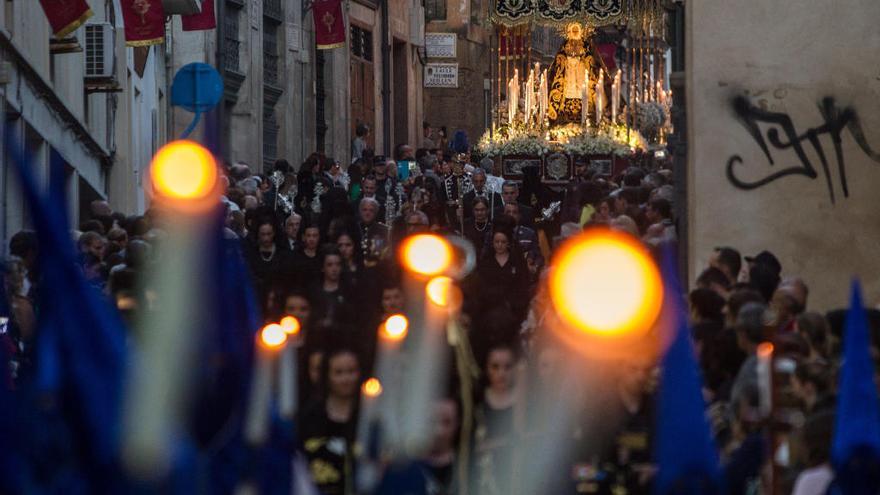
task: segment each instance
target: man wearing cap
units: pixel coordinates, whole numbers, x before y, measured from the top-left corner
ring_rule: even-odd
[[[463,222],[464,208],[464,198],[466,194],[473,190],[473,185],[470,177],[464,172],[463,165],[459,157],[454,158],[448,154],[444,154],[444,163],[452,163],[452,172],[445,176],[441,185],[441,196],[443,201],[446,206],[446,214],[448,225],[460,229]],[[461,219],[458,215],[462,215]]]

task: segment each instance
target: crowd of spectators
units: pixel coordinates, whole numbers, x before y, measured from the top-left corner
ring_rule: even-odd
[[[463,421],[474,423],[474,433],[468,441],[473,460],[468,477],[481,494],[509,493],[514,460],[513,439],[527,434],[516,417],[522,379],[517,370],[527,362],[546,378],[565,352],[539,338],[550,306],[541,285],[557,246],[585,228],[601,226],[630,234],[655,251],[676,241],[675,199],[671,172],[664,168],[631,168],[616,177],[603,176],[579,163],[570,185],[553,187],[503,179],[496,161],[454,153],[446,147],[397,146],[393,157],[373,156],[364,142],[353,143],[359,156],[348,166],[320,153],[313,154],[296,170],[283,159],[263,173],[241,162],[223,165],[225,237],[238,240],[251,274],[261,313],[268,323],[289,314],[300,320],[305,337],[301,358],[298,430],[314,481],[324,494],[350,493],[360,383],[372,374],[376,359],[376,330],[386,317],[404,310],[406,298],[394,250],[408,234],[430,231],[469,239],[478,255],[477,269],[461,282],[464,298],[460,321],[470,340],[473,360],[483,371],[474,397],[462,398],[451,385],[448,396],[436,404],[436,438],[424,461],[429,478],[442,493],[455,493],[460,475],[456,461],[462,447],[457,433]],[[743,258],[735,248],[718,247],[688,295],[692,334],[705,381],[704,392],[731,493],[745,493],[760,480],[770,439],[779,482],[798,495],[821,493],[832,477],[828,460],[842,320],[840,311],[825,314],[809,311],[807,283],[783,269],[775,255],[765,251]],[[621,361],[622,378],[604,386],[612,390],[603,448],[586,448],[589,457],[574,455],[562,493],[647,493],[651,477],[652,399],[655,389],[656,366]],[[106,202],[97,200],[74,234],[81,267],[89,283],[106,294],[130,321],[156,298],[140,284],[152,265],[163,262],[153,254],[168,234],[156,209],[131,217],[111,210]],[[39,247],[33,232],[21,231],[11,238],[5,278],[13,312],[3,342],[13,351],[16,377],[26,377],[32,366],[40,274],[35,262]],[[775,407],[786,413],[786,427],[773,430],[771,439],[762,416],[756,352],[763,342],[772,342],[776,353]],[[586,442],[581,428],[575,428],[571,442]],[[558,198],[560,212],[545,211]],[[361,141],[370,130],[358,129]]]

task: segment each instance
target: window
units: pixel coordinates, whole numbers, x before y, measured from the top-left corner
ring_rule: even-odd
[[[446,8],[446,0],[425,0],[425,15],[427,21],[433,21],[437,20],[441,21],[445,21],[447,17]]]
[[[481,0],[470,0],[470,21],[472,24],[479,25],[482,19],[482,4]]]
[[[350,27],[350,37],[351,55],[366,61],[371,62],[373,59],[373,45],[372,32],[352,24]]]
[[[240,72],[239,57],[239,21],[240,9],[231,6],[225,10],[225,14],[223,27],[224,33],[224,61],[226,70],[234,72]]]
[[[276,160],[278,152],[277,144],[278,140],[279,127],[276,121],[274,114],[266,112],[263,119],[263,162],[266,169],[270,170]]]
[[[277,85],[278,81],[279,66],[278,45],[278,25],[268,20],[264,20],[263,25],[263,72],[264,84],[273,84]]]

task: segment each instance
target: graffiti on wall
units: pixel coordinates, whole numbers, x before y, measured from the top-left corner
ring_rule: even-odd
[[[838,177],[844,198],[849,197],[846,164],[843,147],[843,133],[848,132],[860,149],[871,160],[880,163],[880,153],[872,149],[865,136],[858,113],[851,107],[840,108],[833,97],[825,97],[817,104],[823,121],[821,125],[799,132],[792,118],[786,113],[769,111],[754,105],[745,96],[738,96],[731,102],[737,118],[746,129],[761,149],[769,162],[769,171],[764,177],[756,180],[745,180],[737,173],[744,165],[741,155],[733,155],[727,160],[726,177],[733,186],[743,190],[753,190],[789,176],[804,176],[814,180],[820,177],[819,172],[807,152],[811,147],[818,159],[821,173],[826,182],[831,202],[835,204],[834,174]],[[777,151],[792,151],[800,163],[782,168],[778,167],[770,148]],[[833,163],[823,144],[823,136],[830,138],[833,154]],[[762,125],[769,126],[765,135],[762,131]],[[832,172],[832,163],[837,166]]]

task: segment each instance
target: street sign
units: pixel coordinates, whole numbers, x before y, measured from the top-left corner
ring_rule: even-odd
[[[214,67],[204,63],[190,63],[181,68],[174,77],[171,89],[171,105],[182,107],[190,112],[199,113],[208,111],[218,104],[223,93],[223,83],[221,77]]]
[[[432,58],[455,58],[457,51],[457,37],[455,33],[425,33],[425,48],[427,57]]]
[[[458,63],[429,63],[425,65],[424,80],[424,87],[429,88],[458,88]]]
[[[219,103],[223,93],[223,82],[220,75],[214,67],[204,63],[190,63],[181,68],[174,77],[171,89],[171,106],[179,106],[195,114],[193,121],[184,132],[181,138],[187,137],[199,122],[202,113],[209,111]]]

